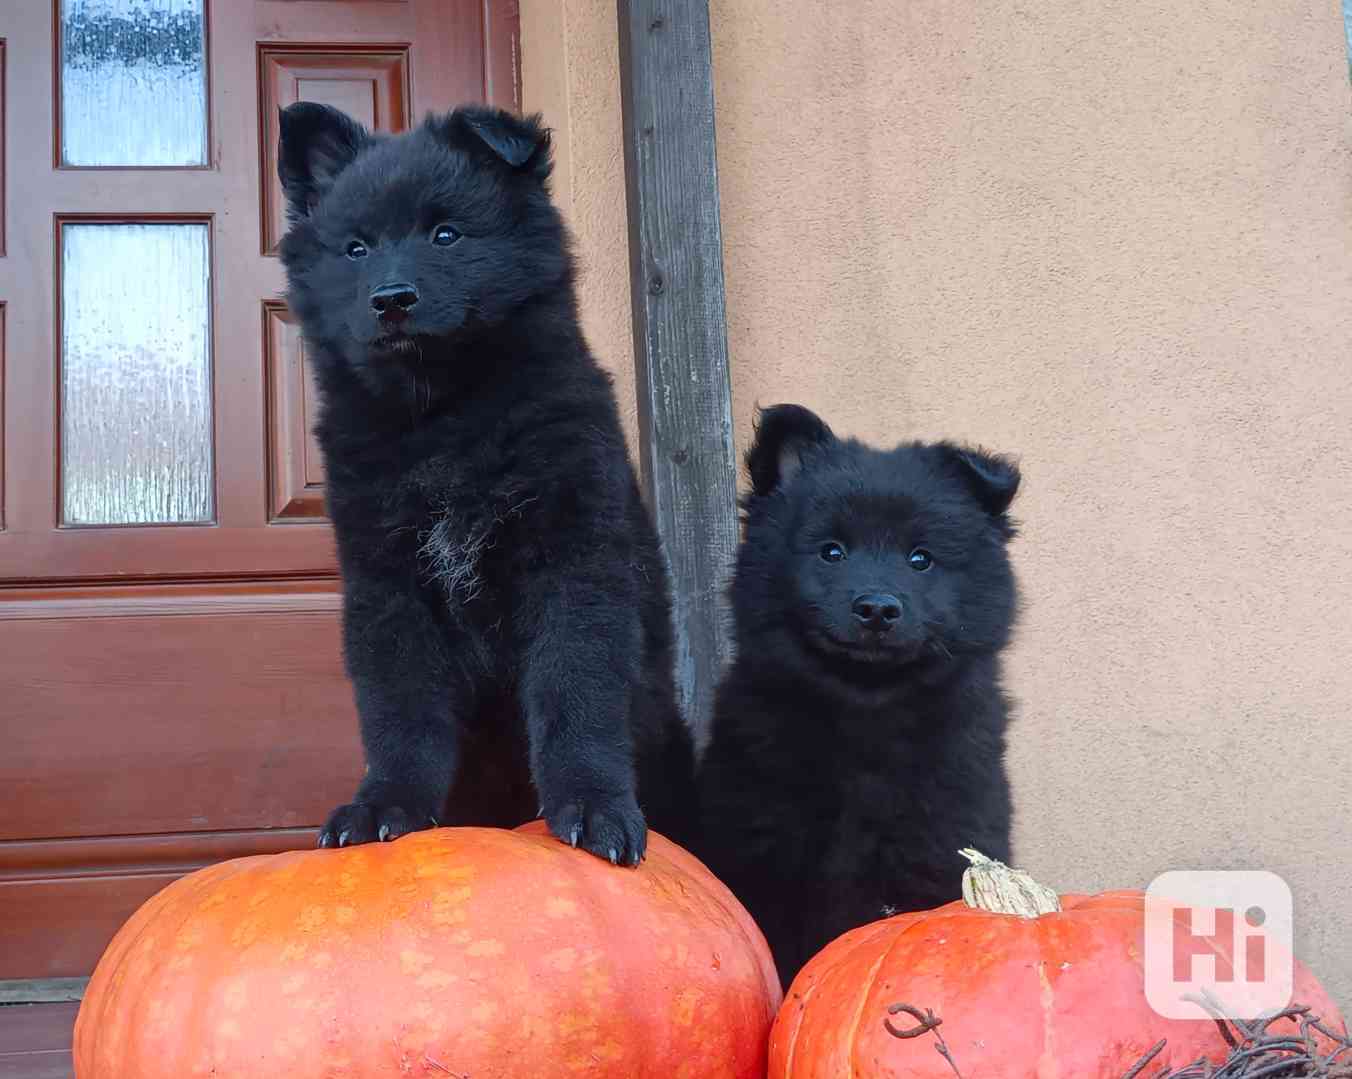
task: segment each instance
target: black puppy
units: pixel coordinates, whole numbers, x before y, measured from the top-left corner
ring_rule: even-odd
[[[345,653],[360,716],[368,768],[352,802],[335,810],[319,834],[321,847],[387,840],[449,819],[460,822],[511,825],[540,811],[555,835],[611,861],[635,865],[645,852],[646,830],[639,793],[655,826],[672,832],[692,790],[690,743],[675,702],[669,596],[665,565],[628,457],[610,381],[593,359],[580,331],[565,229],[547,194],[550,142],[539,121],[485,108],[461,108],[396,137],[373,135],[335,109],[303,102],[282,111],[279,168],[291,224],[281,246],[291,308],[301,321],[322,400],[317,432],[326,462],[328,508],[336,533],[344,585]]]
[[[1010,635],[1016,590],[1005,546],[1015,531],[1006,514],[1020,477],[1008,460],[945,443],[904,444],[886,452],[836,437],[816,415],[796,405],[780,405],[763,411],[747,461],[753,488],[746,501],[746,530],[732,589],[738,655],[718,695],[711,742],[701,766],[702,856],[747,906],[766,934],[786,987],[805,961],[838,934],[895,910],[924,910],[959,897],[963,865],[957,849],[971,845],[1000,860],[1009,859],[1010,797],[1003,762],[1007,704],[1000,688],[999,653]]]

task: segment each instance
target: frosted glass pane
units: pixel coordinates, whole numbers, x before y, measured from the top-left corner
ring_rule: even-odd
[[[65,164],[81,166],[186,166],[206,164],[206,96],[203,0],[61,0],[61,31],[62,159]]]
[[[66,524],[205,523],[213,518],[208,233],[205,224],[66,224],[62,228],[62,449],[63,517]]]

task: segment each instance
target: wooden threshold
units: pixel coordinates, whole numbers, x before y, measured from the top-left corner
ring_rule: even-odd
[[[21,1004],[67,1002],[80,1002],[89,981],[88,977],[57,977],[32,979],[0,980],[0,1006]]]
[[[0,1079],[70,1079],[73,1073],[71,1042],[73,1027],[79,1005],[75,1002],[0,1005]]]

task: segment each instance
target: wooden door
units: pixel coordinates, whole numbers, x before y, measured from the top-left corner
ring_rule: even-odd
[[[301,98],[337,104],[380,130],[400,130],[431,110],[474,99],[517,107],[516,4],[512,0],[28,0],[0,4],[0,114],[4,121],[0,295],[0,979],[86,975],[114,930],[136,905],[180,873],[221,858],[309,845],[325,812],[349,796],[362,767],[350,692],[341,669],[334,550],[323,512],[323,473],[309,432],[315,407],[298,330],[280,298],[284,280],[273,251],[283,223],[274,163],[277,108]]]

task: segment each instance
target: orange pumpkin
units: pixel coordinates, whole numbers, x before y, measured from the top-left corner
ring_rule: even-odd
[[[1162,1019],[1146,1005],[1142,964],[1144,895],[1124,890],[1088,896],[1056,895],[1001,864],[981,859],[964,880],[965,899],[925,912],[901,914],[848,932],[817,954],[794,980],[771,1033],[769,1079],[890,1079],[954,1079],[954,1075],[1000,1079],[1120,1079],[1162,1038],[1166,1047],[1150,1062],[1149,1075],[1205,1057],[1221,1062],[1230,1050],[1214,1021]],[[1307,969],[1297,963],[1293,1000],[1310,1006],[1332,1030],[1342,1026],[1338,1010]],[[1298,1033],[1293,1020],[1274,1022],[1269,1033]],[[924,1028],[927,1011],[942,1020],[932,1033]],[[953,1063],[937,1052],[940,1035]]]
[[[177,881],[147,902],[116,935],[95,971],[76,1021],[74,1052],[77,1079],[182,1079],[202,1075],[248,1079],[424,1076],[517,1079],[563,1076],[762,1079],[767,1036],[780,996],[773,963],[760,932],[731,894],[692,855],[654,834],[639,869],[617,868],[559,842],[539,822],[518,830],[447,828],[412,834],[392,843],[244,858],[210,867]]]

